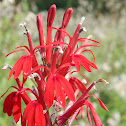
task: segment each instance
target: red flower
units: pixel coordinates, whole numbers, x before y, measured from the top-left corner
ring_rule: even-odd
[[[9,74],[9,78],[8,76],[9,79],[12,75],[13,73],[14,75],[14,79],[18,78],[22,70],[23,72],[23,76],[25,80],[27,76],[27,75],[30,71],[32,67],[32,59],[31,55],[25,55],[21,57],[20,57],[15,64]]]
[[[86,88],[86,86],[78,79],[74,77],[71,77],[69,80],[69,81],[71,84],[74,90],[78,89],[77,88],[83,93],[85,92]]]
[[[27,126],[45,126],[45,119],[43,111],[43,108],[41,104],[36,100],[32,101],[26,106],[26,107],[23,114],[21,121],[22,126],[26,126],[27,123]]]
[[[34,48],[33,45],[30,34],[26,26],[26,22],[21,24],[25,28],[29,46],[20,46],[16,48],[16,50],[8,54],[7,56],[15,52],[19,51],[23,51],[27,54],[19,58],[15,64],[11,70],[9,74],[9,79],[13,74],[19,88],[12,86],[19,91],[13,92],[7,96],[4,102],[4,106],[3,111],[9,115],[10,117],[12,114],[16,124],[21,116],[21,97],[26,105],[21,121],[22,126],[46,126],[44,125],[51,126],[56,124],[59,125],[64,125],[67,120],[72,116],[70,123],[71,124],[73,120],[80,112],[82,115],[83,105],[86,105],[87,109],[87,118],[92,126],[91,118],[88,109],[90,108],[94,121],[97,126],[102,126],[102,124],[91,102],[87,101],[89,97],[94,96],[88,94],[90,90],[95,84],[95,83],[103,81],[102,79],[92,83],[88,88],[78,79],[75,77],[71,77],[71,74],[76,71],[70,71],[72,67],[76,67],[78,74],[81,66],[91,73],[91,68],[98,69],[95,64],[95,59],[94,55],[92,51],[88,49],[82,50],[86,47],[92,46],[99,47],[96,45],[91,44],[91,45],[87,44],[88,40],[96,43],[100,43],[96,41],[88,38],[79,38],[79,36],[82,31],[87,31],[84,27],[81,28],[83,22],[85,18],[83,16],[75,31],[73,36],[71,36],[67,33],[66,28],[68,24],[73,12],[72,8],[68,8],[64,14],[62,24],[60,28],[52,27],[56,12],[56,6],[52,5],[49,9],[47,19],[47,33],[46,40],[44,40],[44,36],[43,21],[42,17],[39,13],[37,16],[37,25],[39,36],[39,43],[40,45]],[[27,79],[27,77],[31,78],[36,87],[33,92],[30,88],[23,88],[24,83]],[[94,62],[92,62],[82,55],[85,51],[91,52],[94,59]],[[54,113],[53,112],[52,116],[55,120],[54,124],[52,124],[51,116],[49,114],[49,109],[51,106],[54,107]],[[35,95],[36,99],[32,101],[28,96],[25,91],[28,91]],[[62,107],[66,109],[63,114],[56,117],[58,109]],[[39,65],[37,59],[36,52],[40,52],[42,63],[43,64]],[[99,103],[103,109],[108,110],[101,100],[96,97]],[[20,83],[18,78],[22,71],[23,75],[23,84]],[[52,31],[53,29],[57,30],[54,40],[54,42],[52,38]],[[66,35],[69,39],[69,43],[64,43]],[[75,102],[75,100],[78,96],[80,90],[82,94]],[[58,107],[53,106],[54,99],[56,102]],[[66,106],[66,100],[70,100],[70,102]],[[82,42],[83,43],[79,46],[78,42]],[[21,47],[26,49],[17,49]],[[46,110],[46,113],[42,112]],[[84,78],[84,76],[80,73]]]
[[[58,74],[55,74],[53,75],[48,78],[46,85],[45,94],[46,105],[47,103],[48,107],[51,107],[53,103],[54,97],[54,89],[56,93],[56,98],[60,104],[64,107],[66,106],[65,92],[66,94],[70,100],[74,101],[75,100],[74,96],[74,92],[69,82],[62,76]]]
[[[21,115],[21,97],[20,93],[16,92],[13,92],[9,94],[6,98],[3,105],[3,112],[8,114],[8,116],[11,116],[13,114],[14,121],[17,123],[18,122]]]
[[[102,124],[100,120],[100,119],[97,114],[94,110],[94,107],[86,100],[90,97],[95,95],[91,95],[87,96],[88,93],[95,84],[102,81],[107,82],[101,79],[100,79],[97,81],[92,83],[87,89],[79,98],[76,102],[72,104],[72,106],[67,109],[62,115],[57,117],[57,121],[58,125],[63,125],[69,118],[71,116],[78,110],[81,109],[79,108],[86,104],[86,106],[87,104],[89,108],[90,107],[92,115],[94,116],[93,118],[96,125],[98,124],[98,126],[103,126],[100,124]],[[96,97],[98,99],[99,103],[103,109],[107,110],[108,111],[109,111],[102,101],[100,99]],[[91,119],[88,110],[87,112],[87,116],[90,123],[91,123]]]
[[[73,57],[73,62],[74,62],[76,67],[79,72],[80,70],[80,64],[89,72],[91,72],[90,66],[94,68],[94,69],[98,69],[95,64],[90,61],[85,57],[81,55],[77,54],[75,55],[73,55],[72,59]]]
[[[88,108],[90,108],[93,118],[94,122],[96,126],[103,126],[103,125],[99,117],[94,109],[95,109],[92,104],[91,102],[87,101],[86,100],[87,112],[87,116],[90,123],[92,125],[91,119],[90,115],[88,111]]]

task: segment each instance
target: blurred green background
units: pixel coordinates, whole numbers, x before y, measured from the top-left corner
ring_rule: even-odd
[[[89,81],[90,83],[100,78],[104,78],[110,83],[109,85],[99,84],[97,86],[97,91],[92,90],[90,93],[97,95],[106,105],[110,111],[108,112],[104,111],[98,104],[97,99],[91,98],[92,102],[93,102],[97,112],[103,122],[104,126],[126,126],[126,80],[125,82],[126,76],[126,42],[125,38],[126,34],[126,0],[119,1],[121,0],[0,0],[0,67],[1,69],[4,65],[9,64],[13,66],[15,62],[23,52],[20,52],[13,54],[6,58],[5,59],[5,55],[13,51],[15,47],[22,45],[27,45],[27,38],[23,35],[24,29],[19,27],[20,23],[25,21],[27,24],[33,40],[35,46],[39,45],[38,44],[38,34],[36,24],[36,14],[41,13],[43,17],[43,21],[46,35],[46,29],[47,11],[50,5],[55,3],[57,7],[57,11],[53,26],[57,28],[61,26],[62,20],[61,20],[66,8],[72,7],[74,11],[71,19],[67,28],[67,32],[71,35],[73,35],[74,31],[82,16],[86,17],[85,23],[84,21],[83,26],[87,28],[87,32],[81,34],[81,37],[87,37],[88,35],[92,35],[94,39],[102,43],[102,45],[98,48],[95,47],[90,49],[95,53],[96,59],[96,64],[100,70],[97,71],[92,68],[92,73],[88,73],[84,70],[81,71]],[[3,71],[0,69],[0,96],[6,91],[9,86],[16,85],[15,81],[14,81],[12,77],[9,81],[8,78],[9,70]],[[15,124],[12,117],[8,117],[7,114],[3,114],[3,103],[5,98],[9,92],[14,89],[10,89],[10,90],[0,101],[0,126],[15,126]],[[78,120],[74,122],[76,125],[79,124],[82,126],[88,125],[86,117],[82,119],[78,117]],[[19,122],[16,126],[20,126]],[[88,58],[91,56],[87,54]],[[27,83],[31,83],[30,81]],[[81,77],[78,78],[82,79]],[[29,85],[32,86],[32,84]]]

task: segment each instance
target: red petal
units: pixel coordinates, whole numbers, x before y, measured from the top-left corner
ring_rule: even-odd
[[[15,99],[15,102],[13,108],[13,117],[16,124],[18,122],[20,117],[21,117],[21,99],[19,95],[17,95]]]
[[[26,126],[26,121],[28,120],[29,112],[30,108],[31,110],[33,103],[36,101],[31,101],[26,107],[23,114],[21,121],[22,126]]]
[[[96,97],[99,102],[99,103],[103,109],[106,109],[104,110],[109,111],[103,102],[97,97]]]
[[[42,105],[38,103],[39,104],[36,104],[35,116],[35,120],[36,126],[45,126],[45,118],[43,113],[43,109]]]
[[[9,94],[6,98],[3,105],[3,112],[8,114],[8,116],[11,116],[12,114],[12,110],[14,102],[14,99],[16,92],[13,92]]]
[[[26,60],[26,57],[24,57],[20,62],[18,65],[18,66],[15,71],[14,75],[14,79],[18,78],[22,70],[24,61]]]
[[[27,56],[24,62],[23,67],[23,77],[26,78],[27,74],[31,71],[32,65],[32,58],[29,54],[29,56]]]
[[[29,52],[30,52],[29,48],[27,46],[23,45],[24,46],[19,46],[15,48],[15,50],[22,47],[26,48],[28,51]]]
[[[77,57],[73,55],[72,59],[73,57],[73,62],[74,62],[78,72],[79,70],[80,72],[80,64],[77,58],[75,58]]]
[[[92,125],[92,122],[90,114],[88,109],[88,105],[86,106],[87,116],[88,120],[91,125]]]
[[[56,97],[58,101],[61,105],[61,106],[65,108],[66,104],[65,96],[62,86],[61,86],[59,81],[56,79],[55,82],[55,87],[56,93]]]
[[[59,78],[59,80],[62,86],[68,97],[71,101],[75,101],[74,92],[70,84],[67,80],[67,79],[62,76],[58,74],[57,73],[57,78]]]
[[[85,67],[85,69],[90,72],[91,72],[90,67],[89,69],[89,65],[95,69],[98,69],[96,65],[90,61],[85,57],[81,55],[77,55],[78,58],[83,67]]]
[[[24,51],[28,56],[29,53],[24,49],[18,49],[20,50],[16,50],[6,55],[6,57],[15,52],[20,51]]]
[[[93,105],[92,106],[91,102],[88,101],[89,105],[89,107],[91,111],[93,117],[94,123],[95,121],[96,126],[103,126],[103,125],[99,117],[95,111]]]
[[[46,85],[45,94],[45,98],[47,106],[50,107],[52,106],[54,98],[54,86],[55,84],[53,76],[52,76],[48,78]]]
[[[28,115],[29,113],[28,119],[27,126],[35,126],[35,103],[33,103],[32,107],[29,112]]]
[[[73,79],[74,84],[76,84],[81,92],[84,93],[86,90],[87,89],[85,85],[78,79],[74,77],[71,77],[72,81]]]
[[[19,58],[13,67],[9,74],[8,79],[11,77],[17,67],[21,61],[25,56],[23,56]]]

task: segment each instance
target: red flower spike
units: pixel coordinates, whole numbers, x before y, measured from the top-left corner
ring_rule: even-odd
[[[87,118],[92,126],[92,123],[90,113],[91,112],[94,122],[96,126],[103,126],[100,119],[95,110],[91,102],[87,101],[88,98],[95,95],[90,95],[88,94],[92,87],[98,82],[106,81],[102,79],[94,82],[87,88],[80,80],[75,77],[71,77],[72,73],[78,72],[86,79],[87,83],[89,83],[85,76],[80,73],[81,66],[85,68],[89,72],[91,72],[91,67],[98,69],[95,63],[95,57],[92,51],[88,49],[83,49],[86,47],[99,47],[98,45],[92,44],[86,44],[89,40],[98,44],[101,44],[94,40],[90,39],[91,35],[86,38],[79,38],[79,36],[82,31],[87,31],[84,27],[81,28],[83,22],[85,18],[82,17],[81,21],[78,25],[73,36],[71,36],[66,32],[66,28],[68,24],[73,12],[72,8],[68,8],[65,12],[63,18],[62,25],[59,29],[52,26],[55,17],[56,11],[56,6],[52,5],[49,9],[47,19],[47,34],[45,44],[44,42],[44,38],[43,21],[42,17],[39,13],[36,20],[39,36],[39,41],[40,45],[34,48],[33,45],[30,34],[28,30],[25,22],[19,26],[24,26],[27,34],[28,41],[29,47],[25,46],[19,46],[12,52],[7,55],[7,56],[15,52],[24,51],[26,54],[18,59],[13,68],[9,65],[7,65],[2,69],[10,68],[11,70],[8,77],[9,79],[13,75],[18,87],[12,86],[11,87],[15,88],[18,92],[13,92],[9,94],[6,98],[4,102],[3,108],[3,112],[8,114],[8,116],[13,115],[14,120],[17,124],[21,116],[21,125],[24,126],[45,126],[45,125],[49,126],[56,125],[60,126],[64,125],[70,118],[69,124],[70,126],[74,119],[77,119],[79,112],[82,117],[83,105],[86,105],[87,113]],[[28,76],[33,78],[34,77],[36,88],[32,90],[27,87],[23,89],[23,85],[27,79]],[[94,62],[89,61],[86,57],[82,55],[86,51],[90,52],[94,58]],[[24,112],[22,117],[21,115],[21,97],[26,105]],[[53,114],[51,115],[55,121],[53,125],[51,117],[50,119],[49,109],[51,106],[55,108]],[[40,51],[41,55],[42,65],[39,65],[37,59],[36,52]],[[30,93],[34,94],[37,100],[32,101],[27,94],[26,91],[30,92]],[[107,107],[104,104],[100,99],[96,97],[98,101],[102,108],[108,111]],[[52,40],[52,29],[58,30],[57,31],[53,42]],[[21,72],[23,73],[23,82],[22,84],[18,78]],[[63,108],[61,107],[65,108],[64,113],[61,115],[57,112]],[[77,71],[70,71],[70,67],[76,67]],[[64,42],[66,35],[69,39],[69,43]],[[53,102],[55,100],[58,107],[54,107]],[[69,102],[66,108],[66,99]],[[4,96],[8,90],[0,97],[0,98]],[[79,97],[79,91],[83,94]],[[81,45],[78,45],[78,42],[82,42]],[[22,47],[26,49],[17,49]],[[75,98],[77,99],[75,102]]]
[[[22,126],[26,126],[26,122],[27,124],[27,126],[45,126],[45,119],[43,111],[43,107],[42,106],[38,101],[34,100],[35,101],[31,101],[26,107],[23,114],[21,122]]]

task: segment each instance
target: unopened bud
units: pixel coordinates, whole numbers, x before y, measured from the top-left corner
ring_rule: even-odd
[[[21,27],[25,27],[25,30],[28,31],[27,27],[26,22],[22,22],[24,23],[20,23],[19,26]]]

